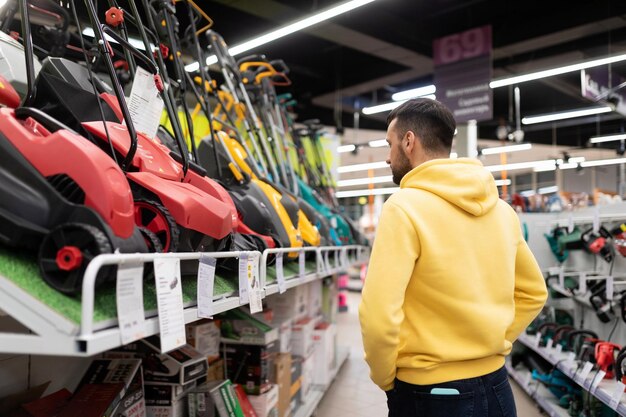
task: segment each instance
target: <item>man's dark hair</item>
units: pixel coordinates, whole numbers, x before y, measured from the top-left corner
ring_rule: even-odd
[[[451,147],[456,126],[456,123],[450,110],[438,101],[425,98],[419,98],[410,100],[391,111],[387,119],[387,127],[395,119],[397,119],[396,126],[402,137],[407,131],[411,131],[418,136],[425,151],[431,154],[449,154]]]

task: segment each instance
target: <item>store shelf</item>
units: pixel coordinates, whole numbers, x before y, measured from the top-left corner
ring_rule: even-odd
[[[534,381],[530,378],[531,374],[529,370],[523,369],[518,370],[513,368],[508,359],[505,364],[508,373],[511,378],[551,417],[568,417],[569,415],[566,409],[560,407],[556,398],[547,388],[538,381]]]
[[[541,356],[570,378],[576,383],[584,389],[588,391],[609,407],[613,408],[621,416],[626,416],[626,398],[622,397],[621,401],[616,408],[611,407],[611,403],[612,395],[617,385],[617,381],[604,379],[595,390],[591,386],[596,372],[592,372],[584,381],[577,377],[577,371],[579,367],[576,362],[570,359],[567,353],[559,352],[555,349],[548,349],[544,347],[537,347],[533,338],[523,333],[519,338],[518,341],[539,354]]]
[[[118,254],[100,255],[92,260],[85,273],[81,299],[62,295],[48,287],[41,279],[34,261],[21,255],[0,251],[0,256],[11,257],[10,268],[0,269],[0,304],[5,312],[33,333],[0,333],[0,353],[12,353],[71,356],[91,356],[121,346],[121,333],[118,327],[115,303],[115,287],[114,282],[95,291],[95,279],[100,268],[106,265],[120,265],[139,262],[148,263],[161,258],[172,258],[184,261],[198,261],[202,255],[217,258],[236,258],[245,254],[256,258],[259,283],[266,283],[272,269],[267,264],[270,253],[246,252],[139,254]],[[304,276],[300,276],[298,262],[285,262],[284,272],[287,289],[325,277],[353,264],[366,261],[367,248],[360,246],[309,248],[288,248],[283,250],[289,252],[308,251],[313,259],[305,264]],[[234,276],[216,276],[213,300],[213,313],[217,314],[240,306],[238,291],[238,277]],[[146,337],[159,333],[159,326],[154,283],[146,281],[143,285]],[[195,276],[182,277],[185,324],[199,320],[197,305],[197,280]],[[278,284],[272,283],[262,287],[261,297],[278,292]],[[333,252],[338,254],[336,264],[332,267],[324,260]]]
[[[349,347],[339,347],[337,354],[337,367],[333,370],[330,383],[326,386],[314,385],[306,399],[306,402],[301,405],[295,413],[294,417],[309,417],[313,415],[326,392],[336,377],[339,371],[349,356]]]

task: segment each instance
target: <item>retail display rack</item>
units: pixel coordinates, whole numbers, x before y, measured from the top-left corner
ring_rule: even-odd
[[[161,258],[179,259],[183,261],[197,261],[203,256],[218,258],[253,258],[255,265],[254,272],[262,286],[261,298],[279,292],[279,279],[284,290],[338,273],[353,265],[361,264],[367,260],[369,247],[357,245],[342,246],[271,249],[264,252],[167,253],[159,254],[110,254],[97,256],[90,262],[83,278],[81,299],[69,297],[52,290],[42,281],[32,260],[19,260],[6,270],[0,270],[0,305],[4,313],[22,324],[27,332],[21,333],[0,332],[0,353],[9,353],[87,357],[121,346],[122,340],[117,318],[115,284],[103,288],[95,289],[96,276],[102,266],[144,263],[150,263]],[[214,314],[241,307],[237,277],[215,276],[213,310]],[[143,284],[146,337],[159,333],[159,325],[155,286],[153,281],[145,280]],[[185,324],[199,320],[197,304],[197,278],[192,276],[182,276],[182,283]],[[276,253],[298,253],[298,260],[284,263],[281,269]]]
[[[585,371],[585,367],[578,364],[570,353],[561,351],[559,345],[552,347],[550,341],[546,347],[539,347],[539,338],[534,338],[526,334],[521,334],[518,341],[537,353],[580,386],[594,396],[614,410],[621,416],[626,416],[626,399],[623,394],[623,388],[613,379],[600,379],[603,375],[593,371]],[[554,403],[549,397],[555,398],[546,391],[542,391],[547,395],[541,395],[540,390],[536,390],[536,394],[532,395],[544,409],[549,412],[551,416],[567,415],[568,414],[552,414],[549,410],[550,404]],[[510,375],[515,378],[524,390],[533,392],[535,388],[529,388],[531,384],[528,376],[520,376],[520,372],[507,365],[508,370]],[[615,391],[622,389],[620,393]],[[521,377],[518,381],[517,377]]]

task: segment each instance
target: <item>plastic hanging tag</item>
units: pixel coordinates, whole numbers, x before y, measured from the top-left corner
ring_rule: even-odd
[[[600,370],[595,376],[590,386],[590,391],[593,395],[596,392],[600,384],[604,378],[606,374],[606,372],[602,370]]]
[[[575,379],[579,384],[584,386],[584,384],[589,375],[593,368],[593,364],[591,362],[587,361],[581,370],[577,375]]]
[[[325,269],[327,273],[330,273],[332,269],[330,262],[330,252],[326,251],[324,254],[324,259]]]
[[[275,264],[279,293],[283,293],[287,290],[286,283],[284,276],[283,261],[283,253],[276,253],[276,262]]]
[[[541,333],[536,333],[535,338],[533,342],[533,344],[535,347],[539,347],[542,336]]]
[[[213,306],[214,283],[217,259],[203,255],[202,254],[199,263],[197,278],[197,294],[198,316],[202,318],[212,318],[214,313]]]
[[[570,212],[568,215],[568,233],[572,233],[574,229],[574,225],[573,214]]]
[[[556,348],[556,355],[554,356],[560,356],[562,354],[562,350],[563,346],[559,343],[558,345],[557,343],[555,350]]]
[[[163,258],[154,260],[154,271],[157,294],[161,347],[161,352],[167,352],[186,344],[185,326],[182,293],[182,288],[180,268],[180,259]]]
[[[254,314],[262,311],[262,301],[260,283],[260,278],[259,280],[257,257],[255,256],[250,256],[248,259],[248,269],[249,273],[247,275],[249,296],[249,300],[250,312]]]
[[[614,277],[609,275],[607,278],[606,283],[606,296],[607,300],[612,301],[614,297]]]
[[[547,350],[551,350],[553,346],[553,340],[552,338],[548,338],[546,342],[546,348]]]
[[[146,337],[143,295],[143,274],[144,268],[143,263],[119,265],[117,269],[116,292],[117,313],[122,342],[124,345],[139,339]]]
[[[593,220],[592,225],[593,229],[592,229],[594,233],[598,233],[600,229],[600,219],[599,206],[596,205],[594,208],[593,215]]]
[[[249,287],[248,280],[248,274],[252,274],[251,266],[248,262],[248,254],[245,253],[240,255],[239,260],[239,269],[238,273],[239,279],[239,301],[240,305],[248,304],[249,300],[248,287]]]
[[[133,123],[137,132],[141,132],[152,138],[156,136],[163,110],[164,104],[155,83],[154,75],[140,67],[137,67],[135,78],[132,87],[130,96],[127,102]]]
[[[299,276],[300,278],[304,278],[306,274],[305,259],[305,255],[304,251],[301,251],[299,254]]]
[[[611,398],[609,402],[609,406],[614,410],[617,410],[618,408],[626,388],[626,385],[620,381],[618,381],[615,386],[611,396]]]

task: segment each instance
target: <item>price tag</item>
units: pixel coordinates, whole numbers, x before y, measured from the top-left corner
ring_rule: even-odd
[[[602,370],[600,370],[595,376],[590,386],[590,391],[593,395],[595,393],[599,385],[604,378],[606,374],[606,372]]]
[[[250,302],[250,312],[254,314],[262,311],[262,299],[261,294],[260,281],[258,271],[257,260],[255,256],[251,256],[248,260],[249,269],[252,273],[248,275],[248,287]]]
[[[546,349],[550,350],[551,349],[553,348],[553,340],[552,338],[548,338],[546,344]]]
[[[276,261],[275,265],[276,269],[277,280],[279,291],[279,293],[283,293],[287,290],[286,286],[286,282],[284,277],[283,260],[283,253],[281,252],[282,253],[277,253],[276,257]]]
[[[324,261],[326,273],[327,271],[329,274],[332,268],[330,262],[330,254],[327,250],[324,254]]]
[[[587,361],[584,365],[580,372],[576,375],[575,379],[579,384],[584,386],[584,384],[586,380],[593,368],[593,364],[591,362]]]
[[[539,346],[541,339],[542,336],[541,333],[536,333],[535,338],[533,342],[533,344],[535,347],[539,347]]]
[[[239,261],[239,269],[238,273],[239,277],[239,301],[240,305],[243,305],[249,303],[248,285],[248,275],[253,273],[252,268],[248,261],[248,254],[240,254]]]
[[[568,362],[575,362],[576,358],[576,356],[575,352],[568,352],[566,360]]]
[[[574,229],[574,223],[573,216],[572,212],[569,212],[568,217],[568,233],[572,233]]]
[[[336,268],[340,268],[340,256],[338,251],[335,251],[334,254],[334,263]]]
[[[614,296],[614,277],[609,275],[607,278],[606,287],[606,294],[607,300],[613,300]]]
[[[301,251],[299,254],[299,276],[300,278],[304,278],[306,274],[305,261],[305,255],[304,251]]]
[[[609,405],[613,410],[617,410],[623,396],[626,385],[620,381],[618,381],[615,386],[611,396],[611,401],[610,399]]]
[[[142,284],[144,267],[142,262],[137,264],[120,265],[117,270],[116,293],[117,313],[122,342],[124,345],[139,339],[146,337],[143,297],[143,288]]]
[[[197,294],[198,316],[204,318],[212,318],[214,313],[213,306],[213,299],[216,264],[217,260],[214,258],[202,255],[199,264],[197,278]]]
[[[556,356],[560,356],[562,353],[562,349],[563,347],[560,343],[556,345]]]
[[[156,136],[163,110],[164,103],[157,89],[153,75],[140,67],[137,67],[135,78],[131,90],[130,96],[127,101],[132,121],[137,131],[145,134],[151,138]]]
[[[599,233],[598,232],[600,229],[600,220],[599,207],[597,204],[594,208],[593,221],[592,225],[594,234],[595,233]]]
[[[524,379],[524,386],[526,387],[530,386],[530,384],[532,380],[532,375],[529,371],[526,375],[526,377]]]
[[[154,260],[154,271],[157,294],[161,347],[163,353],[178,348],[186,343],[185,324],[184,317],[180,268],[180,259],[164,258]]]

